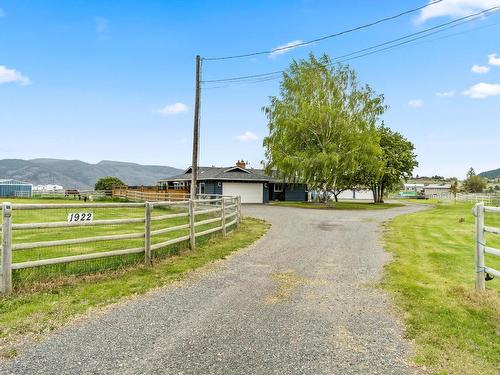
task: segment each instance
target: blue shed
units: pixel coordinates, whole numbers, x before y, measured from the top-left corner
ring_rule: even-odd
[[[32,197],[32,189],[33,185],[28,183],[12,179],[0,179],[0,197]]]

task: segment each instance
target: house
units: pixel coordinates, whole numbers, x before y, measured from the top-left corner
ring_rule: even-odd
[[[198,194],[218,194],[236,196],[240,196],[242,203],[266,203],[270,201],[303,201],[307,200],[306,186],[303,184],[290,184],[266,175],[262,169],[247,168],[246,163],[242,161],[238,161],[235,166],[227,167],[198,167],[197,190]],[[192,171],[190,166],[183,174],[158,181],[159,189],[164,190],[176,189],[181,190],[190,190]]]

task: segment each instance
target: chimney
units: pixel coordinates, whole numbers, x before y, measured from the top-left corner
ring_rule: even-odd
[[[246,164],[244,160],[239,160],[236,162],[236,166],[240,168],[244,169],[246,168]]]

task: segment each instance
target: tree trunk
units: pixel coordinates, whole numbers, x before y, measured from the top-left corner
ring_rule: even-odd
[[[328,202],[328,190],[325,188],[324,187],[323,194],[323,203],[327,204]]]
[[[380,192],[380,196],[379,203],[384,203],[384,195],[385,187],[382,183],[381,185]]]

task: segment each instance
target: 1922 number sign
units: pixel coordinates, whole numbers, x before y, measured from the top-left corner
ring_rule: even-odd
[[[80,213],[69,213],[67,218],[67,222],[88,222],[93,220],[93,213],[87,213],[84,212]]]

